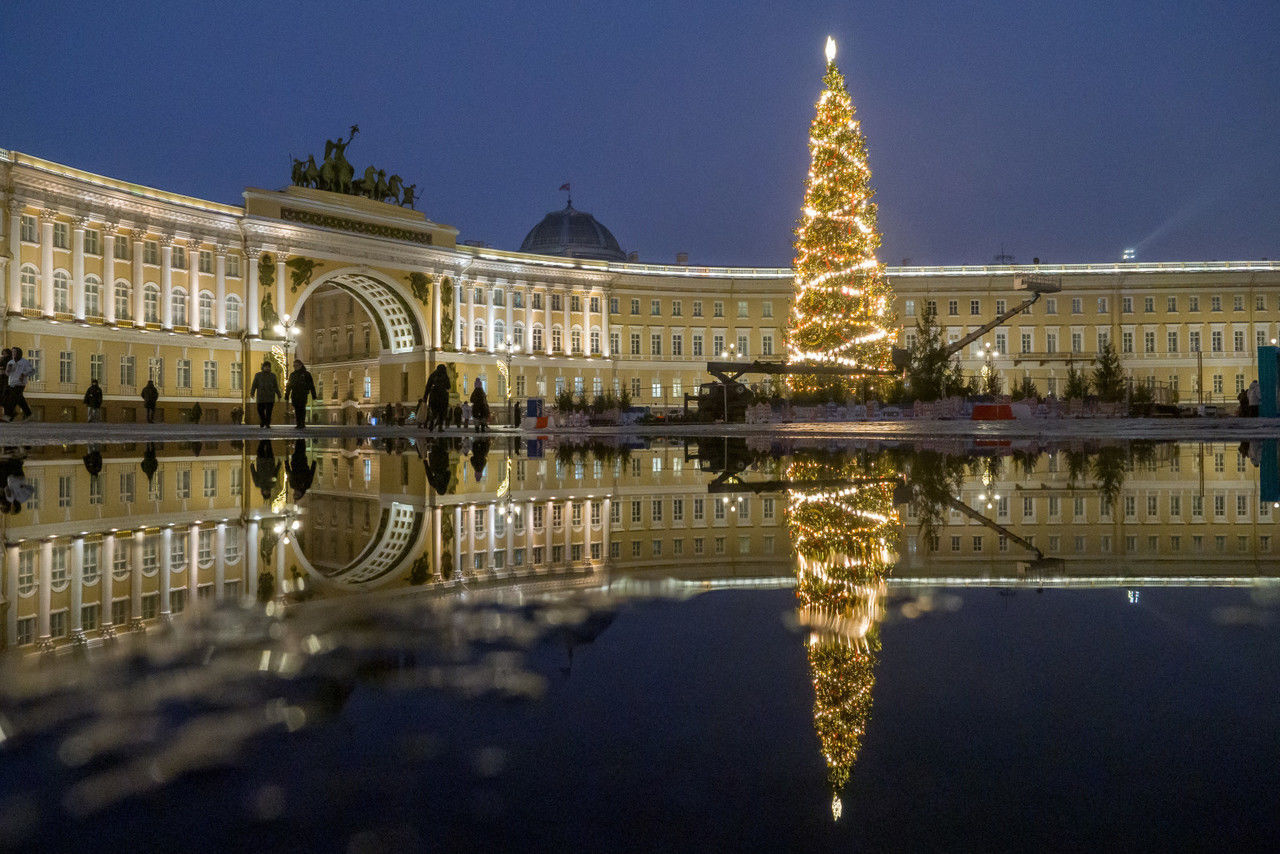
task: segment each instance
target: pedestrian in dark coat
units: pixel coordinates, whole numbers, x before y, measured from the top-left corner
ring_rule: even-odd
[[[447,368],[443,365],[439,365],[432,373],[429,378],[424,393],[424,401],[428,412],[427,427],[432,430],[444,428],[449,401],[450,384]]]
[[[470,399],[472,417],[475,421],[476,432],[487,432],[488,428],[487,422],[490,412],[486,394],[481,379],[477,377]]]
[[[295,501],[301,500],[313,483],[317,465],[316,461],[308,459],[304,440],[300,438],[295,441],[292,454],[286,467],[286,471]]]
[[[306,405],[309,398],[318,399],[315,383],[312,374],[305,367],[301,359],[294,359],[294,368],[287,382],[285,395],[294,409],[296,429],[303,429],[305,425]]]
[[[250,393],[256,401],[261,428],[269,428],[274,404],[281,395],[279,383],[271,367],[270,362],[264,360],[260,370],[255,376],[250,389]]]
[[[154,423],[156,408],[159,392],[153,381],[149,379],[146,385],[141,392],[141,397],[144,403],[147,423]]]
[[[103,394],[97,378],[92,379],[83,399],[87,409],[87,420],[90,422],[97,422],[102,420],[101,408],[103,403]]]

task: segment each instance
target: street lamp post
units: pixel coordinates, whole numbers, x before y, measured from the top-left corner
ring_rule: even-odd
[[[513,384],[511,370],[512,361],[515,354],[520,351],[520,346],[514,342],[512,338],[508,337],[497,348],[500,353],[505,365],[504,383],[505,387],[505,409],[508,415],[512,419],[511,426],[517,426],[516,419],[512,410],[512,388]]]
[[[281,315],[281,322],[275,325],[274,331],[283,337],[284,359],[283,378],[286,387],[291,369],[290,350],[293,344],[293,339],[301,333],[301,327],[297,325],[296,319],[285,313]]]

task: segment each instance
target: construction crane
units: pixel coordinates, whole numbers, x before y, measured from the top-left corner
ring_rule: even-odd
[[[1003,324],[1011,318],[1028,310],[1037,302],[1042,295],[1061,292],[1061,280],[1057,277],[1034,275],[1018,275],[1014,281],[1014,290],[1030,292],[1032,296],[1018,305],[1000,314],[996,318],[948,345],[934,355],[934,360],[946,362],[966,346],[980,338],[988,332]]]

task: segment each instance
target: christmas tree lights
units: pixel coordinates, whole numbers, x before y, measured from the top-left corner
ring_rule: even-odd
[[[817,103],[809,141],[811,161],[800,222],[796,231],[794,270],[795,293],[787,330],[787,363],[848,367],[851,377],[835,377],[807,374],[792,374],[788,382],[792,391],[813,392],[840,386],[851,391],[858,371],[890,369],[896,324],[892,311],[893,294],[875,254],[880,242],[864,138],[842,75],[834,63],[835,42],[828,38],[824,90]]]
[[[869,465],[847,464],[834,470],[848,485],[811,489],[795,488],[788,493],[787,523],[797,555],[799,618],[810,628],[807,653],[815,691],[814,723],[828,769],[834,818],[839,819],[843,808],[839,796],[859,755],[870,712],[879,648],[878,623],[882,616],[886,578],[897,558],[894,547],[899,523],[893,502],[895,474],[879,461]],[[831,481],[832,466],[798,460],[789,465],[786,479],[794,484]]]

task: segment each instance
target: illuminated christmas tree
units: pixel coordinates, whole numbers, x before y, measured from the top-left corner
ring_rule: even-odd
[[[890,368],[896,325],[892,312],[893,294],[875,254],[880,242],[865,141],[842,75],[835,65],[835,42],[827,39],[827,68],[810,135],[811,166],[807,181],[802,217],[796,231],[794,270],[795,292],[787,333],[787,362],[875,370]],[[798,374],[788,379],[792,391],[816,391],[835,388],[852,389],[856,378]]]
[[[797,555],[799,618],[810,629],[807,652],[815,690],[814,725],[827,764],[834,818],[839,819],[842,809],[839,793],[847,782],[860,751],[870,711],[879,650],[878,623],[882,616],[886,577],[896,561],[894,546],[899,524],[893,503],[894,472],[880,464],[832,466],[799,460],[788,467],[787,480],[794,483],[831,481],[833,474],[849,481],[847,485],[812,489],[796,488],[789,493],[787,521]]]

